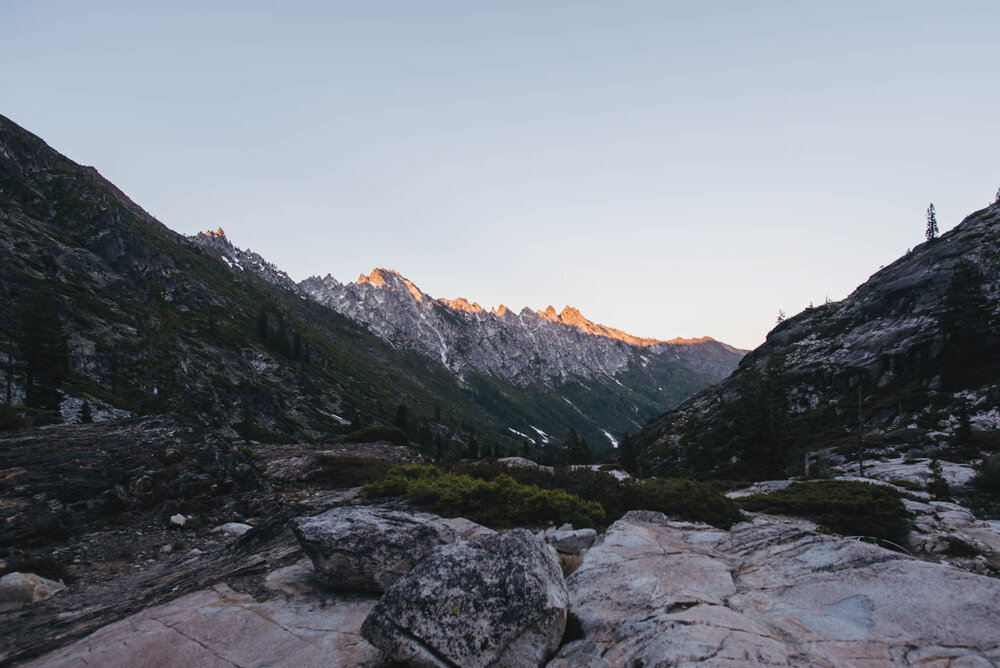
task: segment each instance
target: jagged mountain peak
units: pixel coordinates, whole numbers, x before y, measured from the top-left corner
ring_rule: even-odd
[[[538,316],[544,319],[549,320],[553,322],[560,322],[558,314],[552,305],[548,305],[544,310],[540,310],[536,312]]]
[[[476,302],[471,303],[463,297],[451,300],[442,298],[438,300],[438,301],[454,311],[461,311],[469,313],[482,313],[486,310]],[[490,312],[495,315],[495,308]]]

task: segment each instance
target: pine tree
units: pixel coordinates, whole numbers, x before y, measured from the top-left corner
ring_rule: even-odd
[[[944,477],[941,464],[935,456],[928,465],[931,473],[931,480],[927,486],[927,491],[937,500],[946,500],[950,498],[950,487]]]
[[[564,455],[566,459],[566,463],[570,465],[585,465],[591,463],[591,454],[585,440],[580,437],[573,427],[571,427],[564,441]]]
[[[938,227],[934,205],[931,203],[927,210],[927,223],[925,235],[928,241],[932,241],[938,237]]]
[[[635,455],[634,438],[626,430],[618,449],[618,455],[619,463],[624,470],[632,475],[636,475],[637,467],[637,460]]]
[[[409,430],[407,408],[405,403],[398,404],[394,425],[403,431],[408,433]]]
[[[80,423],[93,423],[93,415],[91,407],[88,401],[84,401],[80,407],[78,414],[78,419]]]

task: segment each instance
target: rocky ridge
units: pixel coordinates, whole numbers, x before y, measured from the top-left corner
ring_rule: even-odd
[[[502,305],[487,311],[476,302],[432,298],[396,271],[377,268],[353,283],[343,284],[331,276],[308,278],[299,285],[309,297],[352,319],[364,323],[385,340],[397,346],[415,349],[435,358],[460,375],[475,371],[491,374],[522,385],[536,381],[553,382],[576,376],[586,379],[598,374],[616,378],[628,369],[666,375],[667,369],[682,368],[714,383],[730,373],[744,352],[709,338],[666,341],[638,338],[588,320],[577,310],[567,306],[558,314],[552,306],[538,312],[525,308],[516,313]]]
[[[245,273],[255,275],[270,284],[294,293],[300,293],[298,285],[283,271],[252,250],[239,248],[233,245],[220,226],[217,230],[211,230],[187,237],[198,246],[212,253],[236,273]]]

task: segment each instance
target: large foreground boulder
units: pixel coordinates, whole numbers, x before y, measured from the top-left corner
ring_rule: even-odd
[[[540,666],[558,648],[566,623],[568,595],[559,565],[551,550],[526,530],[516,529],[481,538],[458,542],[437,548],[406,575],[389,588],[362,625],[362,635],[395,660],[419,666]]]
[[[1000,581],[944,565],[929,563],[851,539],[820,535],[805,520],[763,518],[723,531],[704,525],[673,522],[657,512],[631,512],[612,525],[568,581],[571,609],[580,619],[585,639],[564,646],[550,668],[578,666],[685,665],[701,661],[729,665],[904,665],[983,666],[1000,664]]]
[[[439,545],[457,540],[456,532],[439,517],[420,513],[408,513],[375,507],[351,506],[335,508],[316,516],[292,519],[293,531],[315,568],[316,580],[332,588],[380,593],[412,569],[417,562]]]

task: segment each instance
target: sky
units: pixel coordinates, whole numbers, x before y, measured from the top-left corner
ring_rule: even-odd
[[[0,112],[78,163],[93,166],[172,230],[187,234],[222,226],[234,245],[255,250],[297,280],[329,273],[345,283],[379,266],[398,270],[430,295],[514,308],[574,305],[592,320],[641,336],[661,338],[709,336],[746,349],[759,346],[781,310],[791,316],[812,303],[842,299],[873,273],[923,241],[926,207],[933,201],[942,233],[994,199],[1000,186],[1000,39],[1000,2],[586,2],[225,2],[118,3],[3,0],[0,4]]]

